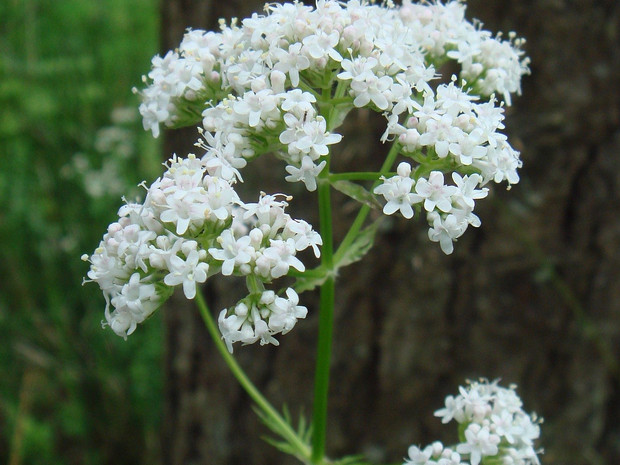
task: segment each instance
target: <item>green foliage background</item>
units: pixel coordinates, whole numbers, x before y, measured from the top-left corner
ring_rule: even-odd
[[[119,191],[139,196],[138,181],[157,175],[160,161],[157,142],[142,130],[137,111],[138,98],[131,93],[157,51],[158,3],[150,0],[2,0],[0,8],[0,282],[0,464],[115,464],[157,463],[162,383],[162,324],[147,324],[139,336],[126,341],[101,328],[104,301],[96,285],[79,286],[89,266],[78,259],[82,253],[91,253],[121,204]]]

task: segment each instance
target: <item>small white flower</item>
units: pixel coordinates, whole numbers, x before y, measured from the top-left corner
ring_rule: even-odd
[[[334,61],[341,62],[343,58],[335,48],[339,42],[339,32],[334,30],[330,34],[319,30],[315,34],[307,36],[303,40],[303,44],[309,55],[316,60],[318,60],[328,56],[334,60]]]
[[[434,412],[434,416],[441,417],[443,423],[445,424],[449,422],[453,419],[460,423],[461,423],[465,420],[462,397],[458,396],[456,398],[450,395],[446,397],[445,402],[445,407]]]
[[[427,216],[429,223],[431,226],[428,231],[429,239],[434,242],[439,242],[443,252],[448,255],[454,251],[453,241],[460,237],[465,231],[468,223],[465,221],[461,221],[455,214],[449,214],[445,217],[435,211],[431,211]]]
[[[135,315],[143,315],[145,303],[149,301],[157,301],[158,299],[154,285],[146,280],[142,280],[139,273],[134,273],[126,284],[122,287],[121,292],[112,299],[112,304],[117,308],[122,307],[126,307]]]
[[[430,465],[429,461],[430,462],[432,454],[432,449],[429,445],[424,449],[411,445],[408,450],[408,457],[405,461],[405,465]]]
[[[444,184],[444,176],[442,172],[438,171],[432,171],[429,176],[428,180],[424,178],[420,178],[416,183],[415,188],[416,194],[425,200],[423,206],[427,212],[432,212],[436,208],[443,212],[449,212],[452,208],[451,196],[457,192],[456,186],[448,186]]]
[[[208,264],[200,261],[200,254],[196,249],[190,252],[185,261],[177,255],[170,257],[169,270],[171,272],[164,277],[164,283],[169,286],[183,285],[183,290],[186,298],[193,299],[196,294],[196,283],[203,283],[207,280]]]
[[[299,305],[299,298],[297,294],[292,288],[287,288],[286,293],[288,299],[276,297],[272,307],[273,311],[268,320],[269,327],[273,332],[285,334],[291,330],[295,325],[298,319],[302,319],[306,317],[307,313],[307,308]]]
[[[307,57],[301,53],[302,44],[298,42],[290,45],[286,51],[278,47],[273,47],[271,51],[276,62],[273,69],[289,74],[292,86],[297,87],[299,84],[299,72],[309,68],[310,63]]]
[[[214,248],[209,248],[208,251],[211,256],[217,260],[223,261],[222,268],[222,275],[227,276],[232,275],[235,266],[237,266],[249,263],[255,251],[250,244],[251,240],[250,236],[243,236],[236,240],[231,230],[227,229],[218,237],[217,241],[220,245],[222,249]]]
[[[317,189],[317,184],[316,179],[327,163],[325,160],[321,161],[317,166],[310,156],[307,155],[302,158],[301,165],[299,168],[289,164],[285,169],[290,174],[284,178],[289,182],[295,182],[302,181],[305,185],[308,191],[312,192]]]
[[[491,457],[498,454],[498,445],[501,439],[498,435],[490,433],[488,427],[473,423],[464,431],[466,442],[457,445],[457,452],[461,454],[469,454],[471,465],[477,465],[481,462],[482,458],[487,456]]]
[[[283,237],[292,237],[295,243],[295,247],[297,251],[305,250],[308,247],[312,247],[315,257],[320,258],[320,251],[318,246],[323,244],[321,235],[317,232],[313,230],[312,226],[304,220],[289,220],[286,225]]]
[[[300,260],[295,257],[296,250],[295,246],[295,242],[292,238],[285,241],[272,239],[268,248],[263,251],[263,256],[270,261],[270,268],[269,275],[275,279],[284,276],[288,273],[290,266],[301,272],[305,271],[305,266]]]
[[[413,218],[414,213],[412,205],[420,201],[421,197],[411,192],[415,182],[410,176],[411,171],[411,167],[408,163],[402,162],[397,169],[397,176],[388,179],[382,178],[384,182],[375,188],[373,192],[376,194],[383,195],[387,202],[383,209],[384,214],[390,215],[398,211],[407,219]]]

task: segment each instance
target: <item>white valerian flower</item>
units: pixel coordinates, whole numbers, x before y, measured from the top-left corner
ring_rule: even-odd
[[[273,57],[276,62],[273,69],[280,71],[289,75],[292,86],[297,87],[299,84],[299,73],[304,70],[310,67],[310,62],[307,56],[301,53],[302,43],[298,42],[289,45],[287,50],[273,46],[272,51]]]
[[[302,42],[308,53],[308,55],[321,64],[320,60],[327,56],[338,62],[342,61],[342,57],[336,49],[340,38],[339,32],[335,30],[329,33],[319,30],[315,33],[304,38]]]
[[[113,305],[117,308],[122,307],[126,307],[134,314],[139,314],[143,313],[145,303],[149,301],[158,301],[159,299],[156,292],[155,287],[149,280],[142,280],[139,273],[133,273],[129,280],[121,289],[120,294],[117,294],[112,300]]]
[[[459,453],[448,447],[445,447],[440,441],[436,441],[422,449],[416,446],[410,446],[408,450],[409,457],[405,459],[404,465],[462,465]]]
[[[303,220],[292,220],[287,222],[283,237],[287,239],[291,236],[294,241],[296,250],[300,251],[304,250],[310,246],[313,250],[316,259],[320,257],[319,245],[323,244],[321,235],[314,231],[310,224]]]
[[[246,264],[252,259],[252,255],[256,252],[250,244],[251,240],[250,236],[243,236],[238,239],[235,238],[231,230],[227,228],[217,240],[221,248],[209,248],[208,253],[217,260],[223,261],[222,268],[222,274],[229,277],[233,272],[235,266]]]
[[[316,179],[326,165],[325,159],[316,165],[310,156],[307,155],[302,158],[300,167],[298,168],[292,165],[288,165],[285,170],[290,174],[284,178],[289,182],[295,182],[302,181],[305,185],[308,191],[312,192],[317,189],[317,184]]]
[[[428,179],[422,178],[418,179],[415,186],[416,194],[424,200],[424,207],[426,211],[431,212],[436,208],[443,212],[450,212],[452,205],[451,197],[457,192],[457,188],[453,186],[444,185],[444,176],[442,172],[438,171],[432,171]]]
[[[427,216],[430,226],[428,233],[429,239],[434,242],[439,242],[443,252],[448,255],[452,253],[454,249],[453,242],[461,236],[465,231],[467,227],[467,222],[461,220],[454,214],[442,215],[435,211],[431,211]]]
[[[496,434],[492,434],[487,427],[474,423],[468,426],[464,433],[466,442],[462,443],[457,446],[457,452],[461,454],[469,454],[471,465],[478,465],[484,456],[494,456],[498,454],[498,445],[501,438]]]
[[[453,199],[455,199],[456,203],[461,203],[470,208],[473,209],[475,205],[475,200],[485,198],[488,194],[488,188],[476,189],[482,182],[482,178],[479,174],[475,174],[462,176],[455,171],[452,175],[453,180],[458,190],[453,196]]]
[[[376,187],[373,192],[376,194],[383,195],[387,202],[382,211],[389,216],[399,210],[405,218],[409,219],[413,217],[414,213],[412,205],[420,201],[421,197],[411,192],[415,182],[410,176],[411,172],[411,167],[407,162],[403,162],[398,165],[397,175],[389,179],[383,178],[383,183]]]
[[[316,97],[312,94],[308,92],[303,92],[299,89],[293,89],[285,94],[281,106],[282,110],[293,114],[298,118],[309,117],[307,116],[314,117],[315,111],[313,104],[316,102]]]
[[[276,297],[272,307],[272,312],[269,318],[269,327],[272,331],[284,334],[288,332],[295,326],[297,319],[305,318],[307,314],[307,308],[299,305],[299,298],[297,294],[291,287],[286,290],[287,299],[279,297]]]
[[[275,279],[283,276],[287,274],[291,266],[302,273],[305,269],[304,264],[295,256],[296,252],[295,242],[293,239],[283,240],[276,240],[272,239],[270,242],[270,246],[263,251],[262,256],[268,260],[269,266],[269,276]]]
[[[174,286],[182,284],[185,296],[189,299],[193,299],[196,294],[196,284],[205,282],[207,278],[207,273],[210,266],[206,263],[201,261],[200,253],[196,250],[192,250],[188,255],[185,260],[177,255],[171,256],[169,265],[170,273],[164,277],[164,283],[170,286]]]

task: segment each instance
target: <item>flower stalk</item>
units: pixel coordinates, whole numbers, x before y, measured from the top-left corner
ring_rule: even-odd
[[[226,344],[222,341],[220,333],[202,294],[198,292],[195,300],[200,313],[207,329],[215,345],[217,350],[235,378],[260,410],[273,424],[277,425],[276,432],[282,436],[294,449],[298,451],[298,458],[306,463],[310,463],[310,448],[297,434],[290,425],[269,402],[254,385],[231,353],[227,349]]]
[[[313,421],[312,452],[312,461],[318,464],[325,454],[325,446],[327,422],[329,384],[334,312],[335,292],[335,277],[330,274],[320,288],[319,330],[318,336],[314,392]],[[333,242],[332,217],[330,184],[326,182],[320,182],[318,191],[319,201],[320,231],[323,241],[321,266],[325,269],[330,270],[334,267],[333,254]],[[327,177],[328,169],[325,169],[323,177]]]

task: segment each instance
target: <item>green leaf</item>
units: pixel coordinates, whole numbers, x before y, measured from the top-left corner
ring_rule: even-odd
[[[370,192],[360,185],[350,181],[344,180],[339,180],[332,183],[333,188],[359,202],[371,208],[378,209],[382,208],[378,201],[376,199]]]
[[[293,287],[297,293],[309,291],[321,286],[327,279],[331,275],[337,275],[340,268],[356,262],[362,259],[372,247],[378,230],[383,217],[379,217],[376,221],[358,233],[355,239],[344,253],[340,259],[335,263],[332,271],[318,268],[310,274],[306,275],[303,273],[297,278]]]
[[[324,272],[323,274],[317,276],[317,275],[302,276],[297,278],[293,286],[294,290],[298,293],[309,291],[321,286],[325,282],[328,277],[328,273]]]
[[[383,217],[380,217],[373,223],[361,231],[345,252],[340,260],[335,265],[335,269],[351,264],[360,260],[364,257],[373,246],[376,234]]]
[[[259,408],[253,405],[253,409],[261,421],[275,434],[281,437],[282,439],[275,438],[267,436],[260,437],[268,443],[282,452],[300,458],[303,462],[304,458],[304,451],[286,439],[287,435],[280,425]],[[309,438],[312,429],[301,413],[298,428],[298,437],[309,447]],[[290,425],[292,425],[290,413],[286,405],[284,405],[282,413],[283,419]]]

